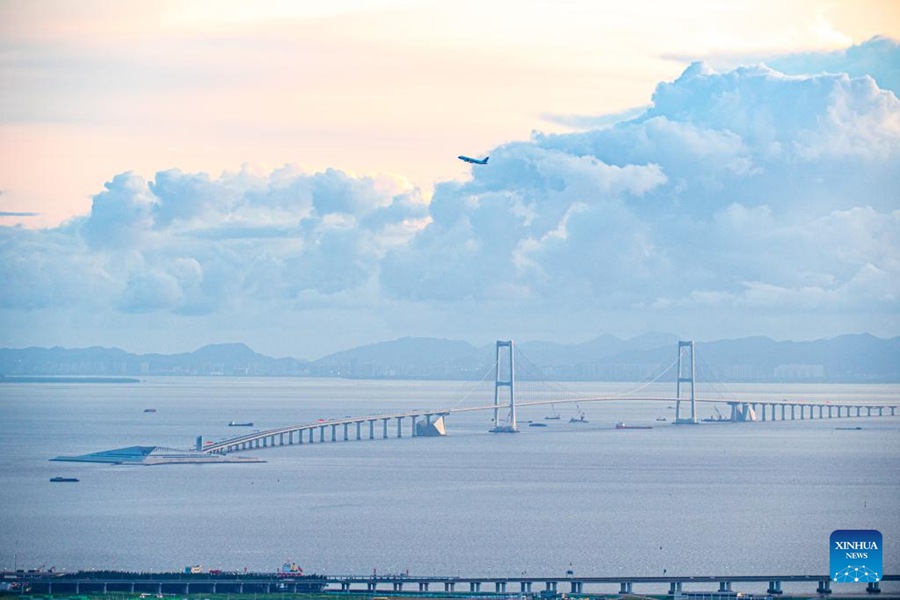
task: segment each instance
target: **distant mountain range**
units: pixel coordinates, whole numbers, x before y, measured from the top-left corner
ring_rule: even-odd
[[[494,344],[477,347],[466,342],[428,338],[403,338],[341,351],[314,361],[267,357],[240,343],[209,345],[189,353],[169,355],[129,353],[121,349],[96,347],[79,349],[51,348],[0,349],[0,373],[8,377],[35,376],[130,376],[153,375],[272,376],[421,379],[480,379],[493,371]],[[763,337],[696,343],[697,379],[736,382],[900,382],[900,337],[881,339],[864,333],[808,342],[779,342]],[[579,345],[529,341],[517,345],[517,378],[529,379],[599,381],[643,381],[656,376],[676,361],[678,337],[668,334],[651,334],[627,340],[605,335]],[[674,368],[665,377],[674,381]]]

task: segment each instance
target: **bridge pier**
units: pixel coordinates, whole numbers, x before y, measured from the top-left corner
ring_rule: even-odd
[[[495,592],[498,593],[505,593],[506,589],[506,582],[502,581],[496,581],[495,584]]]
[[[828,594],[832,593],[830,585],[830,579],[819,580],[818,588],[817,589],[817,593],[822,594]]]
[[[427,592],[429,589],[429,583],[427,582],[419,582],[418,585],[419,592]]]
[[[356,440],[361,440],[361,429],[362,421],[357,421],[356,424]]]
[[[374,427],[375,421],[374,419],[370,419],[368,420],[369,426],[369,439],[372,440],[374,439]]]
[[[731,586],[731,582],[729,581],[720,581],[719,584],[719,590],[717,590],[721,593],[730,592],[732,591]]]
[[[766,414],[767,403],[762,403],[761,406],[761,421],[764,421],[763,422],[767,421]]]
[[[570,581],[570,592],[573,594],[579,594],[583,592],[583,582],[577,581]]]
[[[867,584],[866,592],[872,594],[880,594],[881,592],[880,586],[880,582],[874,581]]]
[[[620,582],[619,594],[633,594],[633,582],[629,581]]]
[[[476,581],[472,581],[469,585],[470,589],[470,592],[480,592],[481,588],[481,582]]]
[[[401,581],[394,581],[392,585],[393,589],[393,591],[398,592],[402,592],[402,588],[403,584]]]
[[[384,418],[382,419],[383,423],[383,438],[381,439],[387,439],[388,437],[388,426],[389,418]]]
[[[343,441],[348,441],[349,435],[348,436],[349,423],[344,423],[343,426]]]
[[[320,434],[319,438],[320,443],[324,443],[325,441],[325,431],[326,427],[327,426],[323,425],[319,427],[319,432]]]
[[[417,435],[416,426],[416,422],[418,415],[412,415],[410,416],[412,425],[411,432],[411,437],[416,437]]]
[[[546,590],[555,594],[557,590],[557,581],[547,581],[545,585],[546,585]]]
[[[445,581],[444,584],[444,591],[447,592],[454,592],[455,584],[454,582],[449,581]]]
[[[374,581],[368,581],[367,584],[367,591],[371,593],[375,593],[376,591],[377,583]]]
[[[336,435],[337,425],[332,423],[331,428],[331,441],[334,442],[336,441]]]
[[[674,581],[670,582],[669,595],[675,595],[676,593],[681,594],[683,590],[683,585],[681,581]]]
[[[520,589],[521,593],[531,593],[532,589],[532,582],[528,581],[521,581],[520,584]]]
[[[397,417],[397,437],[402,439],[403,435],[403,417]]]

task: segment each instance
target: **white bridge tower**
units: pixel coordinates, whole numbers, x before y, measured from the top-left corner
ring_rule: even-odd
[[[676,390],[676,424],[698,424],[698,417],[696,408],[695,391],[694,385],[695,375],[694,341],[678,341],[678,366]],[[690,383],[690,416],[686,418],[681,418],[681,404],[682,400],[681,391],[681,383]]]
[[[496,344],[495,367],[495,381],[493,419],[494,427],[489,431],[497,433],[513,433],[517,432],[514,386],[514,344],[513,340],[503,341],[498,340]],[[506,388],[508,392],[509,406],[508,421],[501,424],[500,418],[501,398],[501,388]],[[505,360],[501,361],[501,357],[505,354]]]

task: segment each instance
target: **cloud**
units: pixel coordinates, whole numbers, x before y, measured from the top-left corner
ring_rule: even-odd
[[[858,45],[851,46],[846,49],[828,53],[801,53],[765,58],[766,63],[783,73],[797,75],[827,73],[845,73],[854,78],[868,76],[875,80],[879,88],[893,92],[895,96],[900,96],[900,42],[884,36],[877,36]]]
[[[900,100],[867,74],[849,75],[838,68],[829,73],[787,74],[762,64],[719,72],[694,62],[675,81],[659,83],[647,110],[609,126],[569,134],[541,135],[493,148],[489,165],[473,167],[470,180],[439,183],[428,203],[403,179],[355,176],[334,168],[310,174],[290,165],[265,173],[248,166],[218,177],[169,169],[147,181],[131,172],[117,175],[93,199],[90,213],[54,229],[0,228],[0,304],[7,316],[39,310],[70,310],[203,319],[206,327],[233,328],[228,319],[280,318],[314,323],[323,339],[329,330],[362,331],[386,327],[398,335],[491,336],[494,330],[534,336],[551,330],[569,338],[609,331],[632,334],[660,328],[721,337],[753,333],[782,338],[858,331],[896,335],[900,292]],[[857,52],[893,51],[897,43],[875,40]],[[840,55],[855,66],[865,63],[854,50]]]

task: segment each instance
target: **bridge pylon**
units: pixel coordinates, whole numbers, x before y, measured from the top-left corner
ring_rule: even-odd
[[[696,408],[695,389],[694,385],[695,375],[694,341],[678,341],[678,367],[676,389],[676,424],[698,424],[699,422]],[[682,400],[681,389],[682,383],[690,383],[690,416],[685,418],[681,417],[681,404]]]
[[[516,417],[514,386],[515,375],[514,362],[514,344],[513,340],[503,341],[498,340],[496,344],[495,365],[495,383],[493,411],[493,426],[489,431],[496,433],[513,433],[518,432]],[[501,388],[508,390],[508,403],[509,407],[508,422],[502,425],[500,420],[501,398]],[[500,360],[503,355],[504,360]]]

